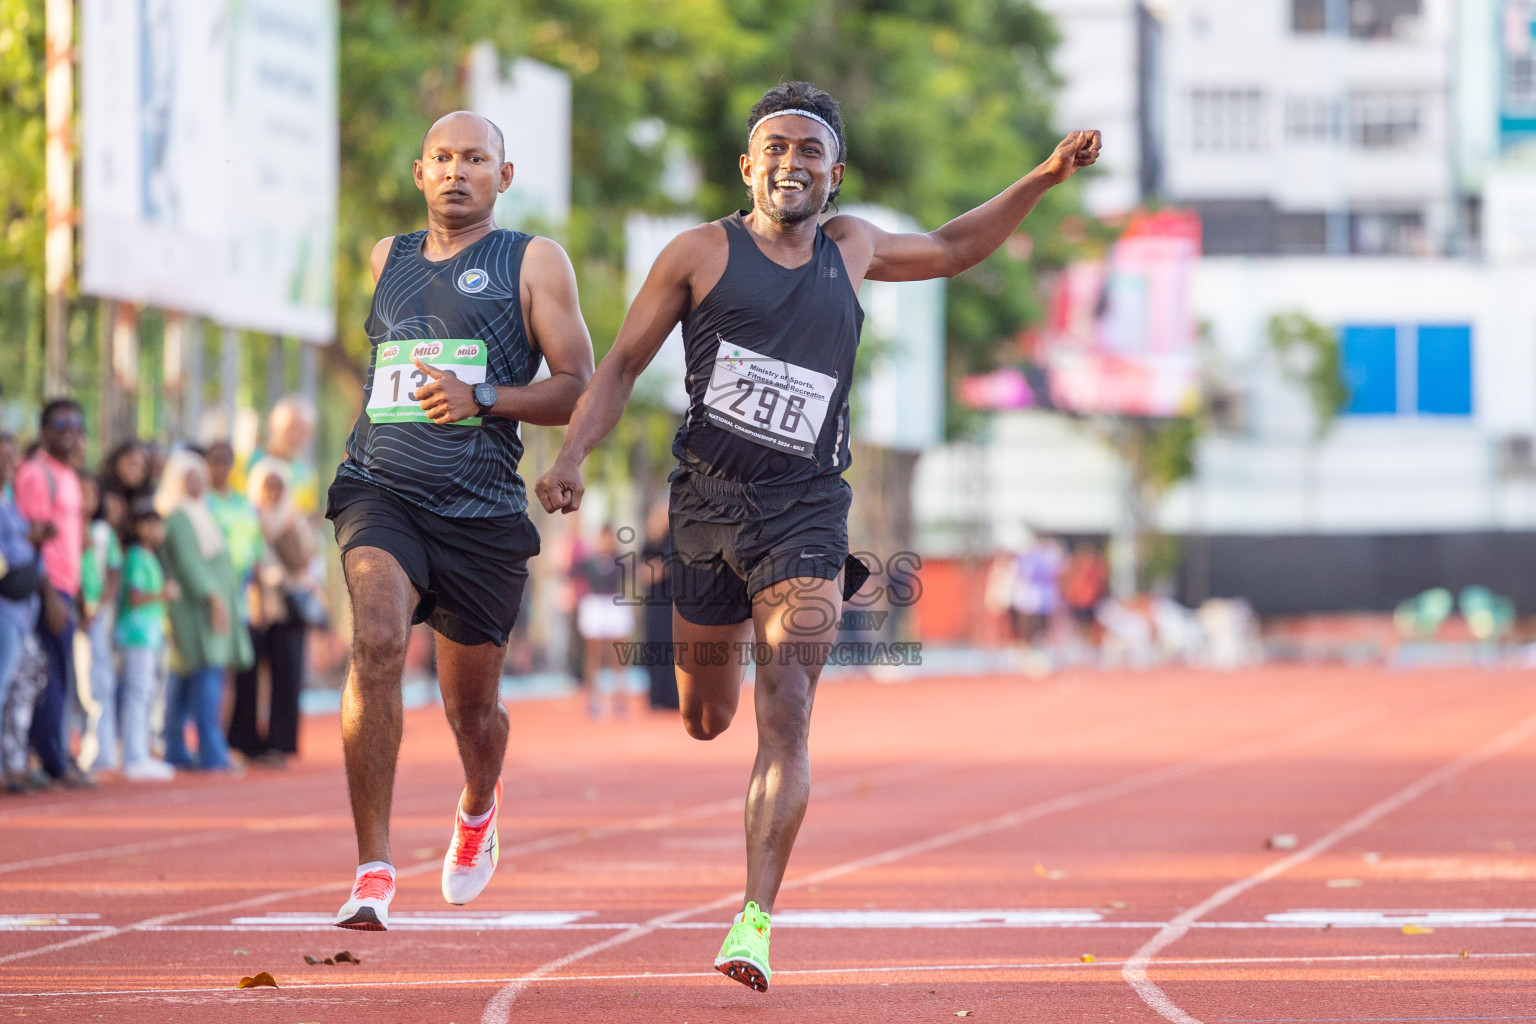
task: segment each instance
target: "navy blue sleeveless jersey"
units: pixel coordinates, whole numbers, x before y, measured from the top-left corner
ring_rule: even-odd
[[[373,344],[363,408],[345,448],[349,457],[338,466],[337,477],[363,480],[385,488],[429,512],[456,518],[496,517],[523,513],[527,506],[526,485],[516,472],[523,450],[518,421],[487,416],[480,426],[443,425],[427,422],[373,423],[368,412],[380,344],[428,339],[479,339],[486,344],[486,381],[499,386],[523,386],[532,381],[542,357],[528,337],[520,301],[520,269],[531,234],[496,229],[450,259],[438,263],[426,259],[422,252],[426,231],[396,236],[378,282],[365,330]]]
[[[682,321],[690,407],[672,449],[682,464],[695,472],[739,483],[786,486],[844,472],[850,464],[848,399],[863,315],[836,243],[818,226],[811,261],[793,270],[779,265],[762,252],[743,223],[743,211],[720,220],[729,241],[728,262],[720,281]]]

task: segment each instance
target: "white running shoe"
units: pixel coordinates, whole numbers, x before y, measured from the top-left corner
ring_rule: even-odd
[[[122,770],[123,778],[130,781],[167,781],[175,778],[176,772],[172,766],[163,761],[152,759],[142,761],[125,763]]]
[[[395,879],[392,871],[387,868],[381,867],[358,874],[350,897],[339,910],[335,922],[336,926],[349,929],[382,931],[387,930],[388,908],[395,892]]]
[[[497,824],[502,785],[498,779],[489,816],[480,825],[472,826],[465,824],[460,808],[456,808],[453,837],[445,857],[442,878],[442,891],[446,902],[456,905],[467,904],[481,893],[488,883],[498,863],[499,851]]]

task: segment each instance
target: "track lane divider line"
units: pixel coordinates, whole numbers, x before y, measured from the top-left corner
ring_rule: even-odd
[[[924,964],[786,969],[774,972],[776,976],[818,976],[956,973],[1062,969],[1090,972],[1121,966],[1125,960],[1109,959],[1090,963],[1075,961],[960,964]],[[1158,963],[1181,966],[1228,966],[1398,961],[1411,962],[1474,959],[1488,960],[1536,958],[1536,952],[1522,951],[1501,953],[1473,953],[1464,958],[1458,953],[1394,954],[1167,959]],[[338,989],[412,987],[462,987],[500,985],[516,979],[500,977],[340,982],[287,982],[283,987],[287,992]],[[89,989],[0,993],[0,999],[49,998],[74,998],[94,996],[202,994],[229,994],[229,986],[214,987],[154,988],[95,990]],[[696,971],[554,976],[541,979],[548,982],[637,982],[716,978],[718,973]]]
[[[1195,921],[1255,887],[1323,853],[1341,841],[1361,831],[1457,775],[1501,755],[1536,734],[1536,713],[1471,749],[1369,807],[1300,850],[1270,864],[1259,871],[1223,887],[1198,904],[1177,915],[1133,955],[1122,968],[1122,976],[1146,1005],[1173,1024],[1203,1024],[1200,1020],[1182,1009],[1148,976],[1147,969],[1157,953],[1186,935]]]

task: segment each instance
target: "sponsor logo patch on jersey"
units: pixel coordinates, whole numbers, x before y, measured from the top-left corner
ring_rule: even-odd
[[[457,280],[457,286],[460,291],[466,294],[475,294],[484,290],[490,283],[489,275],[483,269],[474,268],[463,271]]]

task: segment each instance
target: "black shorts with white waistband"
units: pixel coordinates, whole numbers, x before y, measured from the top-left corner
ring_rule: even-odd
[[[505,644],[516,622],[528,576],[527,561],[541,550],[538,532],[526,514],[499,517],[453,518],[429,512],[383,487],[355,479],[337,478],[329,490],[326,517],[334,523],[336,538],[343,555],[357,547],[378,547],[393,556],[421,595],[411,621],[425,622],[447,639],[464,645]]]
[[[785,487],[760,487],[723,480],[680,467],[671,476],[670,523],[676,555],[671,565],[675,607],[684,620],[699,625],[722,625],[738,623],[752,618],[752,596],[775,584],[795,578],[837,579],[849,560],[847,521],[852,495],[851,487],[840,476],[832,475]],[[844,601],[867,573],[861,562],[845,578]]]

